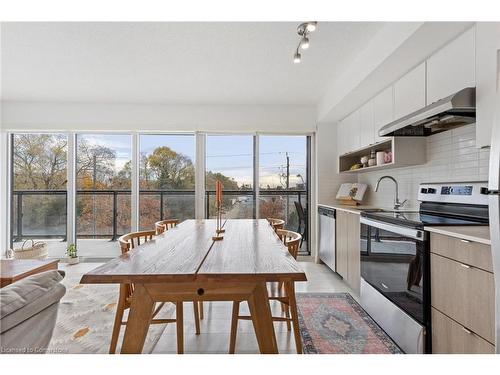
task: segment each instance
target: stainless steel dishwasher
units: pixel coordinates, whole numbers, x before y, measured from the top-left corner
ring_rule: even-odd
[[[321,206],[318,207],[319,225],[319,258],[330,268],[334,271],[336,271],[336,222],[336,213],[335,209]]]

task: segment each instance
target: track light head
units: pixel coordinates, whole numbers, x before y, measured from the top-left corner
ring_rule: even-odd
[[[306,49],[308,49],[310,45],[309,39],[305,36],[301,39],[300,43],[300,47],[305,50]]]
[[[315,31],[317,26],[317,22],[309,22],[306,24],[306,28],[307,32],[313,32]]]
[[[301,55],[298,51],[294,54],[293,61],[296,65],[297,64],[301,62]]]

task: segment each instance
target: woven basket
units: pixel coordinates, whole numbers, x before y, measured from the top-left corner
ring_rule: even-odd
[[[23,242],[22,247],[13,250],[14,259],[44,259],[48,257],[48,248],[47,243],[43,242],[36,242],[33,240],[27,240]],[[25,246],[28,241],[31,241],[31,246]]]

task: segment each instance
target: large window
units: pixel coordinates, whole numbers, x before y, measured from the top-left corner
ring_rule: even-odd
[[[142,230],[154,228],[154,223],[160,219],[175,218],[183,220],[195,217],[195,171],[194,162],[195,154],[194,135],[140,135],[139,181],[140,196],[139,209],[139,223]]]
[[[206,142],[206,171],[205,175],[206,193],[206,213],[207,217],[214,217],[216,213],[215,206],[215,183],[218,179],[222,182],[224,191],[223,198],[224,218],[251,218],[255,217],[254,197],[254,179],[253,175],[254,167],[254,137],[250,135],[207,135]]]
[[[226,219],[261,218],[283,218],[287,228],[305,234],[305,240],[301,250],[308,251],[307,230],[309,222],[309,166],[310,141],[308,136],[268,135],[234,135],[154,134],[82,133],[76,134],[44,133],[13,133],[10,139],[11,186],[10,239],[12,249],[20,248],[24,241],[32,239],[47,242],[50,257],[64,257],[68,242],[76,242],[79,255],[85,257],[113,257],[121,253],[116,241],[120,235],[137,230],[153,229],[155,222],[162,219],[175,218],[181,221],[202,216],[212,218],[216,215],[215,184],[218,179],[223,185],[223,212]],[[195,193],[195,177],[205,175],[204,197]],[[206,162],[195,166],[195,155],[198,150]],[[195,145],[204,136],[204,142]]]
[[[13,248],[20,248],[25,240],[43,240],[48,243],[49,256],[63,256],[66,250],[67,222],[67,136],[63,134],[12,134],[12,170],[11,229],[11,244]],[[25,246],[31,246],[30,242]]]
[[[81,255],[96,255],[94,250],[97,246],[103,255],[113,255],[120,251],[116,243],[110,241],[107,247],[102,241],[95,242],[103,239],[116,240],[119,235],[131,232],[131,135],[83,134],[78,134],[76,152],[76,233],[78,241],[78,249]]]
[[[259,218],[279,218],[285,220],[285,228],[302,233],[307,241],[308,216],[308,181],[308,156],[308,136],[292,136],[275,135],[271,136],[259,136]],[[302,250],[307,251],[307,243],[302,245]]]

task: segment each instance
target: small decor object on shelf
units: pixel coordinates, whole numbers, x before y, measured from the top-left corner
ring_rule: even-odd
[[[66,254],[67,256],[67,263],[71,265],[79,263],[79,258],[77,254],[77,249],[75,244],[69,244],[67,248]]]
[[[388,151],[385,151],[384,156],[384,161],[387,165],[387,163],[391,163],[392,161],[392,152],[390,150],[386,150]]]
[[[361,157],[360,161],[363,166],[363,167],[367,167],[368,165],[369,156],[365,156]]]
[[[373,150],[372,150],[370,155],[370,159],[368,161],[368,165],[369,167],[376,166],[377,164],[376,156],[376,152]]]
[[[212,240],[217,241],[224,239],[222,233],[226,232],[225,231],[222,227],[222,184],[218,179],[216,182],[216,205],[217,209],[216,224],[216,235],[212,237]]]
[[[376,163],[377,165],[381,165],[385,164],[385,151],[378,151],[376,154]]]

